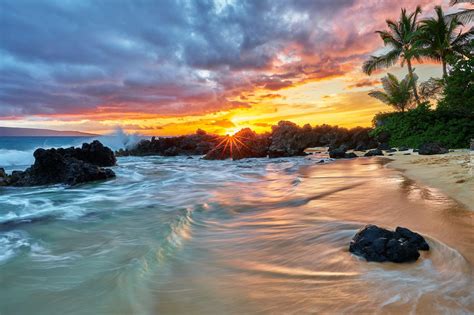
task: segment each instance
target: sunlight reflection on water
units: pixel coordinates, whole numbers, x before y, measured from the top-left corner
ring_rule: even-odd
[[[472,267],[474,256],[473,214],[435,190],[421,186],[388,169],[377,159],[360,159],[319,165],[316,158],[291,158],[270,160],[206,161],[196,159],[154,157],[138,158],[120,158],[115,180],[69,188],[58,186],[39,188],[5,189],[0,192],[0,245],[8,257],[0,256],[0,313],[64,314],[71,313],[223,314],[259,313],[410,312],[473,312]],[[405,226],[427,236],[432,250],[416,263],[403,265],[369,263],[349,254],[347,245],[357,229],[367,223],[379,224],[388,227]],[[53,309],[44,301],[55,301]]]

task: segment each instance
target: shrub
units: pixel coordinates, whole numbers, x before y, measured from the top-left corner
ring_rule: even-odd
[[[376,115],[373,120],[377,122],[376,128],[372,131],[371,135],[375,137],[384,134],[390,134],[389,142],[391,146],[405,146],[417,148],[422,144],[428,142],[437,142],[444,146],[451,148],[464,148],[468,146],[471,138],[474,138],[474,114],[468,114],[464,111],[454,110],[447,110],[442,107],[434,111],[425,103],[414,109],[404,113],[384,113]]]

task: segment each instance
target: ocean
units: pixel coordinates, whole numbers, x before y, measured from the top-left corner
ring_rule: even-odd
[[[383,159],[365,158],[335,162],[315,156],[289,158],[206,161],[199,157],[120,157],[114,169],[117,175],[116,179],[70,187],[60,185],[20,188],[0,187],[0,314],[171,314],[382,313],[474,313],[473,277],[474,243],[472,212],[435,190],[407,179],[400,172],[386,168]],[[390,227],[405,226],[426,236],[431,248],[415,264],[369,263],[348,253],[349,242],[358,229],[368,223]],[[35,148],[78,145],[90,138],[1,138],[0,143],[0,166],[10,170],[33,163],[32,154]],[[124,140],[111,137],[103,142],[118,148]]]

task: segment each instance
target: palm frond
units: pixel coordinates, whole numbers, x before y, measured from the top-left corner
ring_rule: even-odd
[[[474,4],[474,0],[451,0],[450,3],[451,6],[462,3],[467,3]]]
[[[390,103],[392,103],[389,96],[385,93],[380,91],[375,90],[369,92],[368,95],[386,104],[391,105],[393,105]]]
[[[450,14],[445,17],[448,19],[452,19],[455,17],[457,17],[459,21],[460,21],[467,24],[468,23],[470,23],[474,21],[474,9],[470,9],[464,8],[458,12]]]
[[[395,49],[382,56],[371,56],[368,60],[364,62],[362,69],[364,73],[370,75],[375,71],[379,69],[387,68],[395,64],[400,56],[401,52],[400,50],[396,49]]]

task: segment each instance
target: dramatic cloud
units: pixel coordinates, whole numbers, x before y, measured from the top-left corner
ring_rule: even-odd
[[[164,117],[207,114],[237,108],[249,108],[256,101],[250,96],[257,91],[264,93],[257,100],[283,98],[272,92],[283,90],[303,83],[337,77],[360,68],[360,61],[380,47],[380,41],[373,32],[382,26],[387,17],[396,17],[402,5],[412,9],[415,4],[410,0],[397,1],[387,0],[300,0],[294,1],[278,0],[245,1],[207,0],[113,1],[1,0],[0,5],[0,119],[9,119],[34,115],[46,117],[84,115],[100,119],[104,115],[155,115]],[[365,80],[353,84],[353,87],[369,86],[375,81]],[[418,4],[433,6],[432,0],[420,0]],[[232,122],[222,120],[214,123],[231,127]]]

